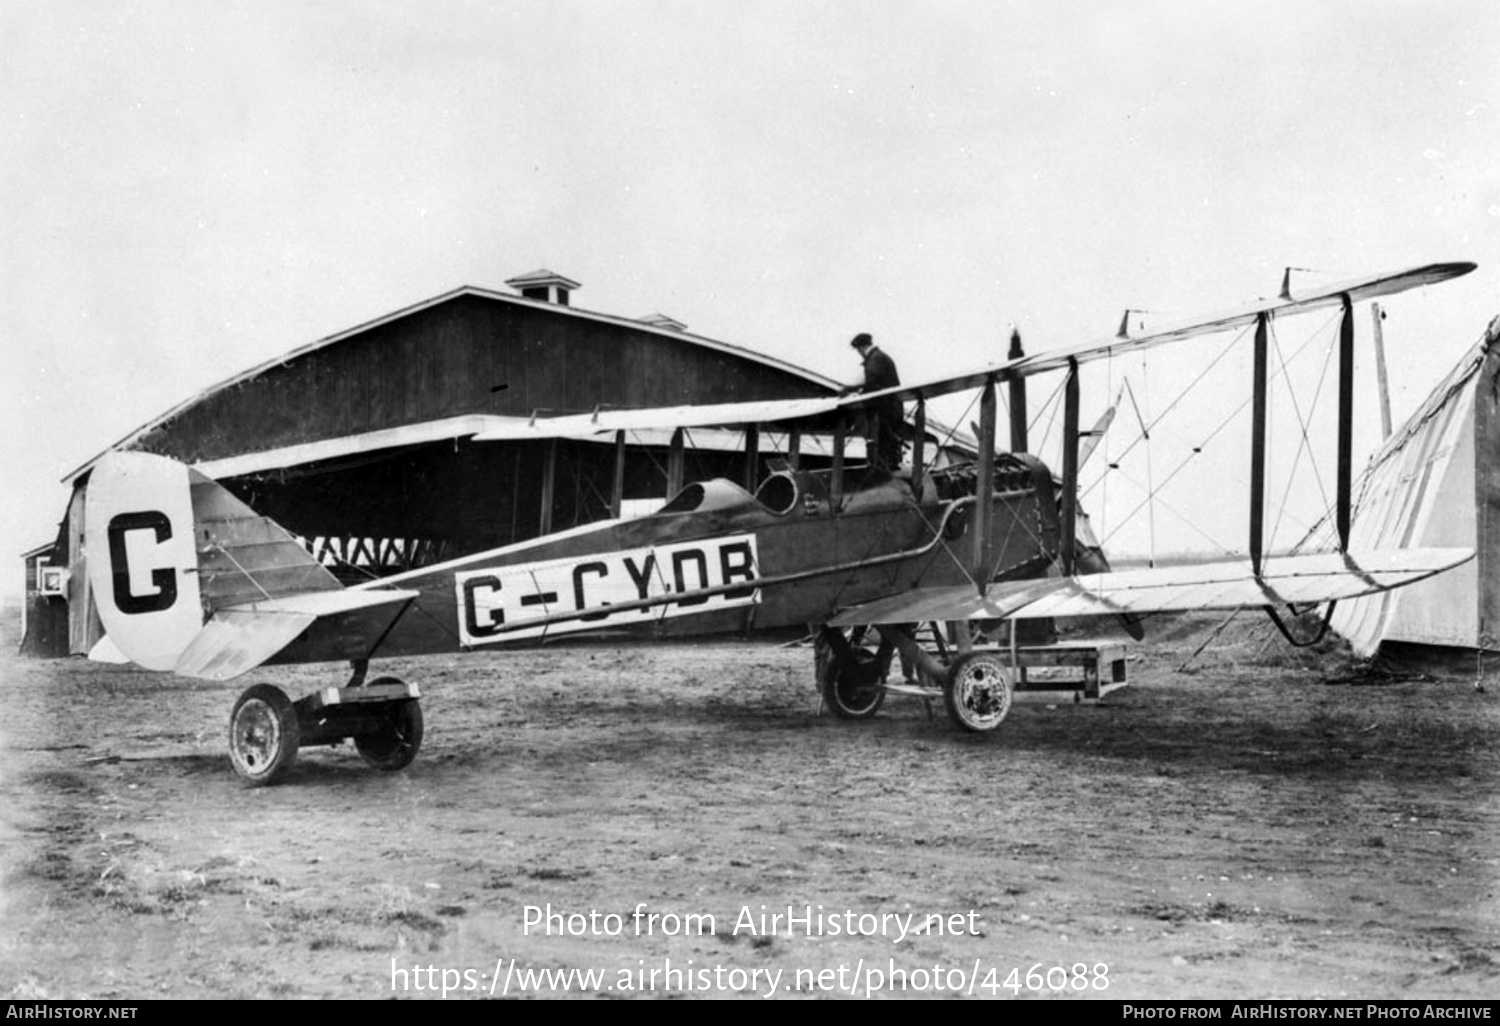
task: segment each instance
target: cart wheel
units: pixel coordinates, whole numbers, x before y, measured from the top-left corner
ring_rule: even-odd
[[[251,787],[270,785],[279,779],[294,763],[298,749],[300,732],[296,710],[287,695],[275,686],[263,683],[249,687],[237,700],[230,717],[229,744],[231,763],[236,773]]]
[[[883,703],[886,693],[881,683],[882,669],[880,656],[876,653],[848,643],[836,629],[828,628],[820,635],[817,644],[816,661],[820,687],[824,701],[836,717],[850,720],[865,719],[875,716]]]
[[[959,657],[950,668],[944,692],[945,702],[950,717],[960,728],[975,732],[986,732],[996,729],[1006,717],[1011,708],[1013,696],[1013,672],[1000,654],[989,652],[971,652]]]
[[[405,699],[384,705],[380,711],[386,721],[378,731],[357,736],[353,739],[356,750],[370,766],[383,771],[393,771],[405,768],[414,760],[420,748],[423,737],[424,725],[419,699]],[[375,684],[401,683],[395,678],[384,677],[370,683]]]

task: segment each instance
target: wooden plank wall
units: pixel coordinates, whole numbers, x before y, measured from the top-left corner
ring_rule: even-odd
[[[605,405],[633,407],[813,396],[825,392],[800,376],[666,334],[572,316],[562,310],[466,295],[335,343],[203,399],[145,438],[140,447],[192,462],[472,413],[528,416],[534,411],[579,412]]]

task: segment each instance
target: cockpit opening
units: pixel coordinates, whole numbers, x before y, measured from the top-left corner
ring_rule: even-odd
[[[799,490],[793,476],[788,473],[775,473],[764,480],[755,494],[756,500],[768,511],[779,516],[788,514],[795,508]]]

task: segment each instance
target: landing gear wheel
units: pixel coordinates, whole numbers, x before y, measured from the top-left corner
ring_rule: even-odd
[[[960,727],[971,732],[985,732],[995,730],[1007,716],[1013,701],[1013,672],[1000,654],[988,652],[971,652],[959,657],[950,668],[944,692],[945,702],[950,718]]]
[[[819,636],[816,648],[816,661],[819,685],[825,703],[837,718],[852,720],[866,719],[874,716],[883,704],[885,693],[882,683],[882,660],[879,654],[848,643],[841,634],[829,628]]]
[[[299,744],[300,732],[297,714],[292,702],[282,690],[270,684],[257,684],[246,690],[236,702],[230,717],[229,744],[231,762],[235,772],[251,787],[265,786],[275,782],[294,764]]]
[[[353,737],[355,748],[370,766],[383,771],[393,771],[405,768],[414,760],[420,748],[423,737],[424,725],[419,699],[407,699],[385,705],[382,710],[385,721],[378,731]],[[396,678],[387,677],[372,681],[371,685],[401,683]]]

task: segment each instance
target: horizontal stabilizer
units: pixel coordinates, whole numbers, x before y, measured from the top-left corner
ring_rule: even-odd
[[[183,676],[220,681],[234,678],[269,660],[322,618],[363,611],[413,599],[420,593],[407,590],[365,590],[300,593],[218,609],[179,657],[172,671]]]
[[[1241,560],[996,583],[982,596],[971,585],[916,590],[846,610],[832,621],[833,626],[980,619],[1070,617],[1267,606],[1307,605],[1361,596],[1411,584],[1472,559],[1474,550],[1423,548],[1271,557],[1257,577],[1248,560]]]
[[[178,658],[172,672],[185,676],[216,681],[229,680],[257,667],[285,647],[316,620],[316,616],[304,613],[282,612],[242,612],[230,609],[217,610]]]

